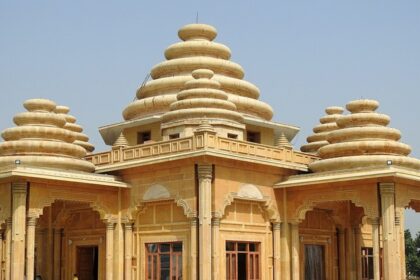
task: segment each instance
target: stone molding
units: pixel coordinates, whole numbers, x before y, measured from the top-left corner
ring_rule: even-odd
[[[207,179],[211,180],[213,176],[213,166],[210,164],[199,164],[197,167],[198,178],[201,179]]]
[[[277,208],[274,201],[269,196],[265,196],[261,199],[259,199],[244,197],[239,196],[236,192],[230,192],[225,195],[222,206],[218,211],[217,216],[218,214],[221,218],[225,215],[225,211],[227,207],[231,205],[235,200],[244,200],[248,201],[257,202],[261,207],[263,211],[267,213],[270,221],[275,222],[280,222],[280,216]]]
[[[314,209],[318,203],[340,201],[350,201],[356,205],[354,206],[360,207],[364,209],[364,214],[369,217],[377,217],[378,214],[370,203],[363,200],[357,191],[351,190],[344,190],[342,191],[330,191],[323,194],[319,194],[319,193],[304,197],[304,203],[296,209],[293,215],[292,219],[297,219],[301,221],[305,219],[306,212],[310,211]]]

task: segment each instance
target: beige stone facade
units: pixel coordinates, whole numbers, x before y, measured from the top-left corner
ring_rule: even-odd
[[[100,133],[110,148],[107,152],[93,153],[93,146],[67,108],[45,99],[30,99],[23,104],[27,111],[14,117],[16,127],[3,130],[4,141],[0,145],[0,280],[40,279],[57,280],[88,279],[125,280],[183,279],[272,280],[325,279],[406,279],[404,249],[404,209],[411,208],[420,212],[420,160],[408,157],[410,146],[399,142],[400,131],[387,127],[390,117],[374,112],[380,104],[372,100],[357,100],[347,104],[348,113],[341,107],[329,107],[301,152],[294,149],[290,143],[298,131],[297,127],[271,121],[273,113],[269,105],[259,100],[259,88],[243,79],[244,71],[240,65],[230,60],[230,48],[214,41],[218,33],[214,27],[202,24],[190,24],[178,30],[181,41],[170,46],[165,53],[167,60],[156,65],[151,71],[151,78],[138,89],[135,100],[123,112],[124,121],[102,127]]]

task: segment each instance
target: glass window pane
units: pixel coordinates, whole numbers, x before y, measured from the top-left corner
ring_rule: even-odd
[[[170,280],[170,258],[169,254],[164,254],[160,255],[160,276],[161,274],[160,280]]]
[[[147,279],[151,280],[152,278],[152,256],[149,255],[147,259],[147,275],[148,275]]]
[[[176,242],[178,243],[173,243],[173,252],[182,252],[182,242]]]
[[[247,251],[247,243],[239,243],[237,244],[238,248],[238,251]]]
[[[160,249],[160,252],[169,252],[170,250],[170,244],[166,243],[163,243],[159,245]]]
[[[178,264],[177,262],[178,268],[178,273],[177,275],[178,279],[182,280],[180,279],[182,279],[182,255],[178,255]]]
[[[226,242],[226,251],[234,251],[235,249],[235,243],[233,242]]]
[[[157,251],[157,244],[147,244],[146,247],[147,245],[147,249],[149,253],[156,253]]]
[[[157,266],[158,266],[157,263],[157,256],[155,256],[157,255],[153,256],[153,280],[158,279]]]
[[[253,243],[250,243],[249,246],[249,251],[254,252],[258,251],[257,250],[257,244]]]

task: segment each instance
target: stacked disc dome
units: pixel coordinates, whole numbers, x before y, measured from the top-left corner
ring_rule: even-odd
[[[128,105],[123,112],[123,116],[125,120],[129,120],[141,118],[153,115],[160,115],[170,110],[170,105],[177,100],[176,95],[179,91],[183,89],[185,83],[190,79],[192,71],[199,69],[208,69],[214,72],[213,80],[220,82],[220,89],[227,93],[229,100],[236,105],[237,111],[243,114],[257,118],[267,120],[271,120],[273,113],[272,108],[267,104],[258,100],[259,96],[259,89],[254,85],[244,80],[244,71],[240,65],[229,60],[231,55],[230,49],[224,45],[213,41],[217,35],[216,29],[210,25],[202,24],[190,24],[181,28],[177,34],[182,41],[169,46],[165,52],[165,56],[167,60],[154,66],[151,72],[151,76],[152,80],[141,86],[137,92],[137,100]]]
[[[308,167],[315,172],[360,168],[371,166],[385,166],[389,164],[410,168],[420,169],[420,160],[407,156],[411,151],[411,147],[398,141],[401,137],[401,133],[396,129],[387,127],[391,119],[386,115],[375,112],[379,105],[378,101],[364,99],[350,102],[346,105],[347,110],[352,114],[340,116],[336,121],[339,129],[332,131],[328,133],[327,140],[330,144],[326,145],[319,149],[318,154],[322,159],[313,163]]]
[[[317,154],[318,150],[322,147],[329,144],[327,137],[330,132],[334,130],[338,129],[336,121],[342,114],[344,110],[342,107],[332,106],[325,109],[326,115],[320,118],[320,124],[313,128],[314,134],[306,138],[308,143],[301,147],[301,151],[309,153]]]
[[[62,115],[55,112],[57,105],[52,101],[45,99],[31,99],[24,102],[24,106],[28,112],[19,113],[13,119],[17,127],[7,129],[2,132],[2,136],[5,141],[0,144],[0,165],[4,165],[15,164],[17,160],[24,166],[30,166],[45,167],[57,169],[65,169],[92,172],[95,168],[93,164],[87,161],[82,159],[86,154],[86,149],[73,143],[77,138],[77,134],[65,128],[66,120]]]
[[[54,112],[60,115],[66,120],[66,125],[65,123],[64,128],[69,130],[75,133],[76,137],[75,141],[73,143],[82,147],[85,149],[87,153],[91,153],[93,152],[95,148],[93,144],[89,143],[89,138],[86,134],[82,133],[83,131],[83,127],[77,124],[76,123],[76,119],[73,115],[68,114],[70,110],[67,106],[62,106],[60,105],[55,108]]]
[[[219,121],[228,121],[238,125],[243,121],[243,116],[237,112],[235,104],[228,100],[228,96],[224,91],[220,90],[220,82],[212,79],[214,74],[213,70],[203,69],[199,69],[192,72],[193,79],[186,82],[184,90],[180,91],[177,96],[177,101],[171,104],[170,111],[164,114],[162,118],[163,122],[165,123],[183,120],[191,120],[192,123],[198,125],[203,118],[210,119],[213,126],[215,124],[214,120]]]

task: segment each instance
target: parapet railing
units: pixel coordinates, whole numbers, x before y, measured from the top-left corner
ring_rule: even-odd
[[[198,151],[207,149],[221,152],[227,154],[256,158],[280,161],[306,165],[317,159],[317,157],[304,153],[296,151],[291,148],[285,147],[277,147],[242,141],[218,136],[214,133],[210,132],[197,132],[192,136],[153,143],[142,144],[134,146],[120,147],[113,147],[111,151],[88,155],[85,159],[98,166],[104,166],[136,160],[156,158],[176,154]]]

